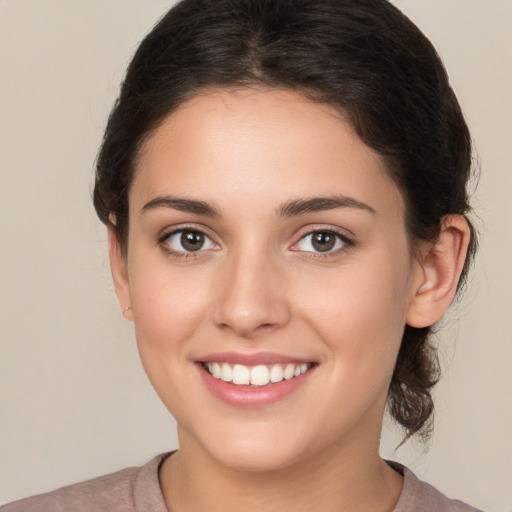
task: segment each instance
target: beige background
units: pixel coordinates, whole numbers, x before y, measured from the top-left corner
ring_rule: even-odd
[[[90,199],[94,160],[108,113],[124,69],[137,43],[171,2],[160,0],[0,0],[0,503],[150,460],[155,453],[176,447],[174,422],[150,387],[138,361],[131,325],[122,320],[110,281],[104,229],[95,218]],[[386,429],[382,454],[404,462],[445,492],[492,512],[512,512],[512,337],[510,323],[512,316],[512,163],[512,0],[395,0],[397,4],[432,38],[444,59],[472,130],[481,162],[482,176],[475,204],[483,244],[465,301],[455,307],[439,341],[446,374],[438,390],[436,432],[428,448],[412,443],[394,453],[395,431]]]

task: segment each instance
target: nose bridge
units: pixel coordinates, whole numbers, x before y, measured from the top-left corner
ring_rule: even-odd
[[[284,287],[280,285],[279,268],[275,257],[269,251],[251,244],[247,246],[234,249],[225,261],[223,270],[219,276],[220,280],[215,313],[215,322],[221,327],[230,329],[239,336],[246,337],[252,337],[264,330],[271,330],[285,324],[288,319],[289,312],[286,300]]]

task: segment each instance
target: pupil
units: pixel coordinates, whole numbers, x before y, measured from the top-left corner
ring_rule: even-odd
[[[331,233],[327,232],[319,232],[314,234],[313,238],[312,243],[315,249],[321,252],[325,252],[330,250],[334,247],[335,243],[335,237]]]
[[[181,243],[184,248],[189,251],[195,251],[200,250],[204,243],[204,234],[196,231],[184,231],[181,237]]]

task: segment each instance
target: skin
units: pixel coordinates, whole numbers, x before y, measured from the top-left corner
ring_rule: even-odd
[[[420,244],[414,253],[405,226],[405,207],[400,191],[388,175],[381,158],[358,138],[348,123],[330,107],[312,102],[289,90],[247,89],[211,91],[190,100],[170,115],[143,145],[129,196],[130,210],[128,248],[125,259],[113,228],[109,234],[111,262],[118,298],[127,318],[134,321],[139,352],[146,372],[161,399],[177,420],[180,451],[164,462],[159,479],[169,510],[272,510],[374,511],[391,511],[399,498],[403,478],[380,459],[378,447],[386,398],[405,323],[425,327],[440,319],[453,298],[469,238],[466,222],[458,216],[445,217],[437,245]],[[298,391],[264,408],[239,409],[214,398],[200,377],[197,361],[209,353],[226,351],[242,353],[275,352],[316,362],[314,370]],[[281,215],[284,206],[298,200],[332,196],[350,198],[349,204],[318,211]],[[183,227],[202,231],[208,235],[203,250],[186,254],[177,237],[164,236]],[[316,253],[307,235],[311,230],[337,232],[351,242],[339,240],[334,251]],[[183,211],[154,200],[167,197],[207,202],[218,215]]]

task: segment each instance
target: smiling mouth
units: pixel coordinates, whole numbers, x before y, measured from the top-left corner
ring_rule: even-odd
[[[278,383],[284,380],[290,380],[298,377],[309,371],[314,365],[314,363],[307,363],[293,364],[295,363],[266,365],[247,366],[240,364],[231,364],[224,362],[202,362],[201,365],[213,378],[229,383],[240,386],[261,387]]]

